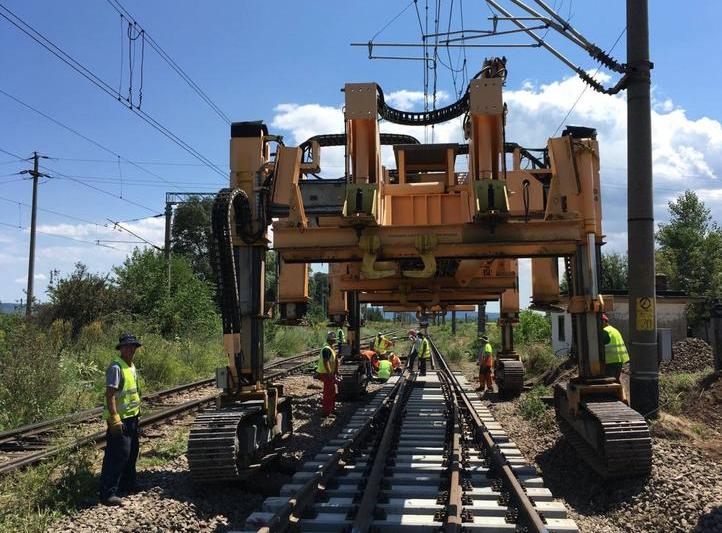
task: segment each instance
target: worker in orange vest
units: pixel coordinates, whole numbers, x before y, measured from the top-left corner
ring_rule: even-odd
[[[400,372],[401,370],[400,366],[401,362],[400,358],[398,357],[396,353],[392,352],[391,351],[389,358],[390,361],[392,365],[394,372]]]

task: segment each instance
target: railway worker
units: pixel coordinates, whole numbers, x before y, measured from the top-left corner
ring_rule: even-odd
[[[136,462],[139,451],[139,434],[138,427],[141,399],[138,377],[133,361],[136,350],[142,345],[135,336],[129,333],[122,333],[116,348],[121,354],[115,356],[106,371],[106,387],[104,417],[107,423],[106,444],[100,479],[100,500],[104,505],[121,506],[123,501],[116,495],[121,492],[130,493],[136,490]]]
[[[388,380],[391,375],[393,371],[393,367],[391,362],[385,355],[381,355],[378,363],[378,367],[376,377],[379,381],[384,382]]]
[[[328,331],[326,338],[326,345],[322,348],[317,365],[316,372],[319,378],[323,383],[322,407],[324,416],[328,417],[332,415],[335,407],[336,389],[337,360],[335,351],[332,347],[336,341],[336,334],[332,331]]]
[[[338,350],[340,354],[341,350],[342,345],[346,343],[346,336],[344,331],[342,327],[339,327],[336,334],[337,336]]]
[[[480,335],[481,345],[481,349],[480,349],[477,362],[479,366],[479,390],[486,392],[487,388],[491,392],[493,392],[493,383],[492,379],[493,365],[493,349],[488,337],[485,335]]]
[[[612,377],[619,381],[623,365],[629,361],[629,355],[621,333],[615,328],[609,324],[609,320],[606,314],[602,314],[602,323],[603,327],[602,334],[602,339],[605,346],[605,372],[607,377]]]
[[[380,332],[378,332],[375,339],[375,343],[374,347],[377,352],[381,355],[386,355],[388,348],[394,345],[394,342],[390,340],[384,335]]]
[[[420,342],[418,351],[419,363],[419,375],[424,376],[426,375],[426,368],[427,362],[431,357],[431,352],[429,340],[424,332],[419,332],[418,335]]]
[[[401,360],[396,353],[392,352],[391,351],[389,358],[390,363],[391,361],[392,368],[394,372],[401,372]]]
[[[413,369],[415,359],[418,355],[418,348],[421,341],[418,339],[416,330],[408,330],[408,338],[411,343],[411,347],[407,363],[409,369]]]
[[[368,379],[372,379],[372,363],[373,359],[376,355],[376,352],[372,349],[370,345],[367,350],[361,350],[361,355],[365,360],[366,375]]]

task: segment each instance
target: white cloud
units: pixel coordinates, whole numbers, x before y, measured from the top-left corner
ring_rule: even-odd
[[[37,281],[45,281],[48,279],[46,275],[41,273],[33,275],[33,279]],[[19,277],[15,279],[15,283],[22,284],[27,284],[28,277],[27,275],[25,276]]]
[[[421,107],[424,102],[424,93],[421,91],[411,91],[403,89],[383,95],[387,104],[402,110],[412,110],[416,108]],[[437,91],[437,105],[449,99],[449,94],[444,91]],[[429,104],[431,107],[431,99],[429,99]]]

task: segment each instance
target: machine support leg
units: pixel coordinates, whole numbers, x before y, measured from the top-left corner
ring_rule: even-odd
[[[264,343],[263,326],[265,259],[266,247],[250,246],[237,248],[237,274],[240,303],[241,319],[241,375],[250,385],[263,381],[263,363]]]
[[[482,335],[486,333],[486,302],[480,302],[477,306],[478,313],[477,316],[477,332],[478,336]]]
[[[629,78],[627,85],[628,119],[628,243],[629,265],[628,281],[629,293],[629,339],[631,375],[630,384],[631,407],[644,416],[656,417],[659,405],[659,377],[657,353],[655,290],[655,267],[653,197],[651,117],[650,91],[651,83],[649,53],[648,0],[627,0],[627,59]]]

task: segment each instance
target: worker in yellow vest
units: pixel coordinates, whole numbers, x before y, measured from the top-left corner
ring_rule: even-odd
[[[106,444],[100,479],[100,500],[104,505],[121,506],[123,501],[118,497],[118,493],[133,493],[136,489],[136,462],[139,451],[139,431],[138,427],[141,399],[138,377],[133,361],[136,350],[142,345],[135,336],[129,333],[125,333],[120,336],[116,349],[120,352],[120,356],[115,356],[106,371],[106,389],[104,411],[104,418],[107,423]]]
[[[385,355],[389,347],[393,346],[394,342],[386,338],[386,336],[378,332],[375,339],[374,348],[380,355]]]
[[[394,370],[392,364],[385,355],[381,355],[378,364],[378,369],[376,374],[376,378],[380,381],[384,382],[388,380]]]
[[[486,392],[487,388],[491,392],[493,392],[493,377],[492,375],[494,362],[493,359],[493,348],[489,341],[488,335],[480,335],[481,348],[478,355],[479,375],[479,390]]]
[[[338,351],[340,354],[342,346],[342,345],[346,343],[346,336],[344,331],[342,327],[339,327],[337,331],[337,341]]]
[[[427,362],[431,357],[431,350],[429,341],[426,334],[420,331],[417,335],[420,340],[420,344],[418,352],[419,364],[419,375],[424,376],[426,375],[426,368]]]
[[[326,345],[322,348],[317,365],[316,372],[318,377],[323,383],[322,407],[324,416],[328,417],[334,414],[336,394],[336,386],[337,360],[336,353],[332,347],[336,342],[336,334],[332,331],[328,331],[326,339]]]
[[[609,320],[606,314],[602,314],[602,324],[603,328],[602,335],[603,342],[605,346],[605,373],[607,377],[612,377],[619,381],[623,365],[629,361],[629,355],[621,333],[615,328],[609,324]]]

